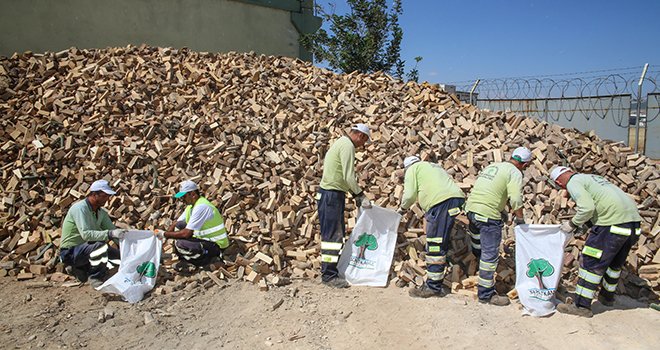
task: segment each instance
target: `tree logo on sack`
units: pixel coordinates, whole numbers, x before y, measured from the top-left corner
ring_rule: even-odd
[[[377,239],[374,235],[363,232],[353,244],[359,249],[357,256],[352,256],[351,258],[350,265],[360,268],[374,269],[375,265],[375,261],[366,258],[366,251],[369,250],[373,251],[378,249],[378,243]]]
[[[554,274],[554,269],[552,265],[546,260],[541,258],[542,259],[530,259],[530,261],[527,265],[528,269],[526,275],[531,278],[536,277],[538,281],[540,289],[546,289],[542,277],[548,277]]]
[[[150,261],[146,261],[136,267],[136,271],[140,274],[140,281],[144,275],[144,277],[153,278],[156,276],[156,268],[154,263]]]
[[[365,254],[366,250],[376,250],[378,247],[378,243],[376,238],[374,235],[368,234],[365,232],[359,236],[354,245],[360,249],[358,257],[365,260]]]
[[[555,291],[555,288],[546,288],[546,287],[543,281],[543,277],[549,277],[553,275],[555,271],[555,269],[546,259],[541,258],[537,259],[531,259],[527,265],[527,269],[526,276],[530,278],[536,278],[539,286],[538,288],[531,288],[529,291],[531,297],[543,301],[549,301],[553,299]]]

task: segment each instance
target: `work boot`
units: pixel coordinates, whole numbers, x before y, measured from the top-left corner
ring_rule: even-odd
[[[190,273],[195,271],[197,267],[195,265],[182,260],[180,260],[172,264],[172,268],[177,272],[182,273]]]
[[[66,265],[65,270],[67,274],[75,277],[79,282],[83,283],[87,281],[88,279],[88,274],[85,270],[78,268],[74,266]]]
[[[435,291],[430,288],[425,284],[420,287],[413,288],[409,290],[409,296],[415,298],[422,298],[439,297],[443,297],[449,294],[446,289],[443,288],[440,292]]]
[[[340,289],[344,288],[348,288],[349,286],[348,282],[344,279],[337,277],[335,277],[328,281],[322,281],[322,285],[323,284],[330,287]]]
[[[601,293],[598,297],[598,301],[603,305],[609,307],[613,307],[615,302],[615,301],[614,297],[610,298],[609,298]]]
[[[589,318],[593,317],[593,314],[591,310],[586,308],[576,306],[575,304],[571,304],[561,303],[557,305],[556,309],[561,313],[574,315]]]
[[[500,296],[496,294],[495,294],[489,299],[479,299],[479,303],[486,304],[498,306],[505,306],[510,304],[510,301],[508,297]]]
[[[96,289],[102,285],[103,285],[104,281],[103,279],[93,278],[93,277],[88,279],[89,283],[92,288]]]

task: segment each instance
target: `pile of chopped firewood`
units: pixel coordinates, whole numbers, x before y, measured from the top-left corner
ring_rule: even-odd
[[[554,165],[568,164],[579,171],[604,175],[635,198],[643,218],[643,234],[628,258],[627,273],[618,290],[641,298],[658,289],[660,171],[657,163],[621,144],[604,141],[592,133],[583,133],[510,113],[481,111],[432,85],[402,82],[384,74],[336,74],[298,60],[249,54],[214,54],[145,46],[94,50],[72,49],[56,53],[16,55],[0,59],[0,142],[2,166],[0,216],[0,274],[26,279],[62,270],[56,259],[62,220],[71,204],[85,196],[92,181],[105,177],[118,192],[106,207],[120,227],[166,228],[184,207],[172,198],[180,181],[190,178],[201,185],[203,194],[218,206],[225,217],[232,242],[227,261],[214,276],[243,278],[266,287],[291,278],[313,278],[319,275],[319,229],[314,197],[320,180],[323,157],[332,140],[343,134],[353,122],[370,124],[374,141],[356,154],[359,183],[378,206],[397,208],[404,188],[398,173],[405,155],[419,154],[425,160],[441,163],[468,194],[480,169],[491,162],[506,160],[514,148],[523,144],[533,150],[536,159],[525,175],[525,214],[529,223],[555,223],[572,216],[574,203],[547,183],[548,170]],[[424,278],[424,239],[421,209],[415,205],[402,221],[392,276],[397,285],[421,284]],[[478,262],[471,254],[464,224],[458,224],[453,235],[448,282],[456,292],[473,290]],[[509,226],[505,235],[497,278],[499,292],[508,292],[515,281],[512,230]],[[564,279],[575,280],[578,253],[585,237],[572,239],[566,251]],[[349,202],[348,228],[355,224],[355,206]],[[166,244],[166,258],[171,259],[171,246]]]

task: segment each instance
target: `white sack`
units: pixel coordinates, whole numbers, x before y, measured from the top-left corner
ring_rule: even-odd
[[[102,292],[117,294],[121,295],[124,299],[130,303],[134,303],[142,300],[144,294],[152,289],[155,285],[158,272],[162,248],[162,242],[150,231],[129,230],[123,239],[119,241],[120,248],[121,260],[118,272],[97,289]]]
[[[516,288],[520,301],[525,309],[522,313],[539,317],[555,313],[555,292],[560,280],[564,251],[569,235],[559,230],[560,225],[517,225],[515,231],[516,247],[515,251],[516,265]]]
[[[348,240],[344,246],[338,262],[339,275],[344,278],[352,285],[384,287],[387,283],[397,238],[397,232],[401,216],[396,211],[373,205],[371,209],[363,210]]]

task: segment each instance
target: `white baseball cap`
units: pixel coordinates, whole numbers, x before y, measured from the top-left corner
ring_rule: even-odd
[[[530,161],[532,158],[532,154],[528,148],[524,147],[518,147],[513,151],[512,155],[512,159],[525,163]]]
[[[89,192],[93,192],[102,191],[107,194],[110,195],[115,195],[116,193],[117,192],[113,191],[109,185],[108,181],[104,180],[98,180],[94,182],[93,182],[89,189]]]
[[[552,181],[556,181],[561,175],[571,170],[570,168],[562,166],[558,166],[554,168],[553,168],[550,174],[550,177]]]
[[[415,156],[409,156],[405,158],[403,163],[403,167],[406,168],[415,163],[421,161],[419,157]]]
[[[179,198],[183,197],[186,193],[196,190],[200,189],[199,188],[196,183],[190,180],[186,180],[186,181],[181,182],[179,192],[174,195],[174,198]]]
[[[358,123],[359,124],[355,124],[351,129],[352,130],[356,130],[362,133],[367,135],[369,139],[369,141],[371,141],[371,137],[369,128],[366,124]]]

